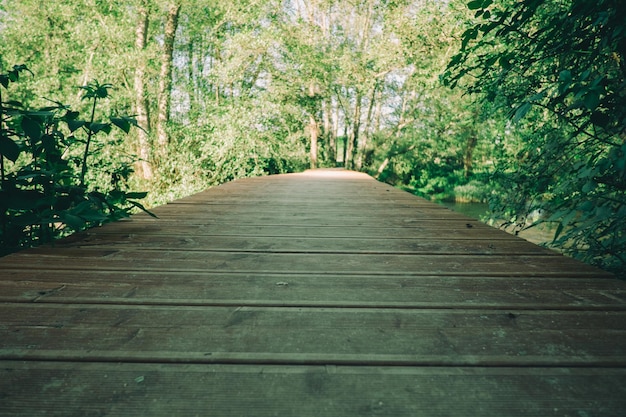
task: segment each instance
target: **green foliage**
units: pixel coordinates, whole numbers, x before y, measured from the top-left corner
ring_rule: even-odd
[[[298,171],[306,167],[306,156],[304,150],[302,135],[291,133],[295,128],[293,119],[283,106],[273,102],[269,95],[261,94],[260,98],[255,97],[240,99],[228,106],[224,106],[207,116],[205,124],[196,128],[186,125],[175,126],[173,130],[174,143],[180,153],[182,147],[189,153],[204,179],[204,184],[218,184],[238,178]],[[232,119],[237,119],[237,123],[233,123]]]
[[[316,158],[319,166],[337,166],[337,155],[347,154],[343,162],[349,168],[365,170],[380,179],[433,199],[482,200],[489,195],[506,219],[527,227],[528,213],[541,208],[542,220],[558,223],[554,243],[570,250],[578,257],[618,271],[623,262],[624,144],[625,97],[624,76],[624,2],[616,0],[518,0],[451,0],[443,2],[412,1],[262,0],[251,2],[180,0],[180,19],[174,42],[171,111],[164,110],[161,86],[166,80],[160,71],[168,5],[154,0],[60,3],[35,0],[4,0],[0,17],[1,63],[26,61],[37,76],[28,83],[13,83],[29,71],[14,66],[0,78],[1,89],[11,86],[11,102],[5,103],[3,128],[16,134],[0,137],[0,153],[6,180],[32,162],[60,153],[66,183],[94,191],[139,187],[152,189],[150,203],[162,203],[238,177],[303,170]],[[93,115],[96,102],[99,114],[136,113],[144,131],[132,130],[134,120],[114,115],[103,122]],[[34,112],[39,97],[65,97],[64,101]],[[110,85],[86,82],[92,79],[108,79],[119,88],[112,97]],[[167,141],[155,136],[149,127],[166,127]],[[445,89],[437,76],[444,72],[443,81],[464,91]],[[132,175],[133,152],[142,157]],[[318,143],[318,153],[310,152],[314,141]],[[145,42],[136,39],[146,28]],[[117,128],[131,135],[113,134]],[[75,85],[85,85],[77,95]]]
[[[146,194],[126,191],[122,185],[132,171],[127,167],[112,173],[106,189],[91,187],[85,181],[90,153],[89,147],[97,137],[110,134],[114,125],[126,133],[137,123],[130,117],[111,117],[106,123],[95,118],[97,101],[108,97],[109,85],[95,82],[82,87],[83,99],[91,102],[91,113],[88,119],[82,120],[79,113],[60,103],[34,109],[27,108],[20,102],[4,100],[0,92],[0,255],[24,248],[42,244],[64,235],[128,216],[133,208],[144,208],[139,202]],[[21,65],[0,76],[0,83],[7,91],[10,84],[18,81],[22,72],[30,72],[26,66]]]
[[[626,169],[625,165],[626,121],[626,22],[626,3],[620,0],[585,1],[527,0],[516,2],[483,0],[469,2],[467,6],[475,12],[476,24],[468,28],[462,38],[460,53],[451,59],[444,80],[452,86],[458,85],[500,107],[516,125],[514,129],[523,141],[521,150],[501,161],[499,175],[504,193],[495,206],[514,214],[514,218],[525,218],[527,213],[539,209],[545,214],[540,222],[556,222],[556,233],[552,244],[583,260],[622,274],[626,267]]]

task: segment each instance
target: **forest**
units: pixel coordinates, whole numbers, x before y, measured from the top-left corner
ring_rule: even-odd
[[[181,0],[80,0],[76,1],[0,0],[0,255],[107,222],[237,178],[290,172],[319,167],[339,167],[366,172],[379,180],[435,201],[489,202],[491,224],[514,231],[548,224],[554,232],[547,245],[574,257],[626,277],[626,3],[621,0]]]

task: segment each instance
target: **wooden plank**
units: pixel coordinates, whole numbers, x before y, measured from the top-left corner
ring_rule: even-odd
[[[499,277],[463,277],[421,276],[407,277],[368,275],[284,274],[246,274],[203,272],[192,272],[90,271],[88,275],[81,271],[39,271],[4,270],[0,286],[0,302],[23,302],[139,304],[254,306],[424,308],[472,309],[617,310],[626,310],[626,288],[614,279],[574,279],[550,277],[506,279]]]
[[[0,332],[0,360],[37,360],[112,361],[198,363],[240,363],[441,366],[598,366],[626,367],[626,311],[606,312],[445,310],[430,310],[327,308],[146,306],[23,304],[6,304],[0,304],[0,316],[5,317]]]
[[[162,218],[178,218],[182,215],[214,216],[235,218],[239,216],[254,217],[259,213],[268,214],[278,214],[287,213],[291,215],[304,214],[313,207],[319,214],[324,214],[328,217],[342,217],[348,212],[352,212],[351,218],[369,218],[373,216],[380,216],[381,210],[385,210],[389,217],[397,217],[413,219],[417,216],[421,218],[439,220],[444,219],[450,214],[450,210],[444,207],[423,206],[419,205],[414,206],[406,204],[399,205],[391,204],[369,204],[364,208],[354,203],[350,204],[343,202],[292,203],[288,204],[278,202],[259,204],[255,205],[243,200],[238,204],[170,204],[154,208],[151,212]]]
[[[387,217],[381,217],[380,213],[369,216],[355,214],[349,217],[335,216],[322,212],[294,212],[290,211],[281,217],[274,212],[265,212],[257,211],[248,215],[223,217],[217,216],[213,217],[210,213],[201,215],[191,214],[193,220],[185,220],[183,216],[177,216],[161,219],[161,223],[171,220],[176,224],[200,224],[210,226],[216,226],[220,224],[237,224],[261,226],[301,226],[306,225],[310,226],[357,227],[375,225],[379,228],[396,227],[410,227],[427,229],[432,228],[430,221],[440,221],[440,228],[446,229],[467,228],[467,222],[474,227],[482,228],[486,232],[490,230],[499,231],[480,223],[474,219],[461,216],[452,216],[446,212],[420,217],[420,213],[415,213],[411,216]],[[147,221],[151,223],[159,222],[159,219],[155,219],[145,214],[138,214],[130,221]],[[277,223],[277,219],[281,218],[282,222]]]
[[[367,417],[372,416],[415,417],[454,417],[483,416],[490,412],[495,416],[588,416],[621,417],[626,406],[626,371],[622,369],[503,368],[441,368],[300,366],[296,367],[268,366],[135,364],[43,362],[5,362],[0,370],[1,416],[22,417],[50,416],[79,417],[100,415],[137,417],[210,415],[229,416]]]
[[[82,270],[86,264],[93,269],[115,271],[127,270],[134,263],[139,270],[152,270],[156,271],[171,270],[195,272],[210,270],[223,272],[236,271],[243,273],[315,273],[338,274],[418,275],[518,276],[534,276],[605,277],[610,275],[597,269],[563,256],[493,255],[487,256],[465,255],[437,256],[433,254],[422,255],[374,254],[324,254],[323,264],[318,256],[302,253],[262,253],[158,250],[152,251],[80,248],[40,248],[5,257],[3,261],[4,268],[14,268],[25,265],[30,269],[65,270]]]
[[[415,254],[445,254],[449,255],[464,254],[489,255],[495,254],[540,255],[556,255],[558,253],[520,239],[482,240],[437,237],[429,238],[362,238],[357,240],[353,238],[318,237],[276,236],[270,239],[262,236],[190,236],[172,231],[171,233],[157,235],[153,234],[103,233],[85,232],[56,243],[52,248],[66,248],[131,249],[136,250],[149,249],[161,249],[195,251],[200,250],[209,251],[306,253]]]
[[[247,236],[270,237],[327,237],[360,239],[365,238],[439,238],[485,240],[515,240],[520,239],[504,231],[486,226],[481,226],[475,221],[458,220],[454,221],[444,221],[437,223],[430,221],[418,225],[382,226],[372,226],[371,222],[359,224],[343,224],[339,221],[325,221],[319,224],[314,224],[307,226],[286,221],[282,224],[275,218],[270,218],[258,223],[247,223],[246,219],[236,222],[217,222],[213,219],[199,219],[193,218],[183,221],[169,221],[165,222],[154,219],[145,218],[141,220],[135,216],[132,220],[115,222],[94,230],[99,234],[115,233],[138,234],[147,235],[182,234],[188,236]]]

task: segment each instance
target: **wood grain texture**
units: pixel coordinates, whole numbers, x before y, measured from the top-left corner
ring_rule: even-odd
[[[296,174],[238,180],[153,209],[158,219],[142,215],[77,234],[52,246],[25,251],[0,259],[0,416],[303,416],[622,416],[626,405],[626,284],[605,273],[357,173],[334,170],[319,170]]]
[[[551,415],[621,417],[626,406],[626,389],[623,383],[626,373],[623,369],[518,368],[394,367],[231,365],[205,365],[105,363],[39,362],[8,362],[4,364],[4,374],[11,378],[0,379],[0,390],[14,394],[3,398],[0,416],[52,416],[75,417],[107,415],[118,416],[320,416],[331,417],[360,416],[429,417],[494,415],[528,417]],[[12,384],[28,386],[29,390],[17,391]],[[32,396],[31,392],[43,392],[47,395]]]

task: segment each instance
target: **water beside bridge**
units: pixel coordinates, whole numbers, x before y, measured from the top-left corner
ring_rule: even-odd
[[[489,203],[470,203],[448,202],[438,202],[438,203],[456,212],[481,221],[497,228],[504,221],[490,220]],[[516,234],[513,228],[508,228],[502,229],[508,232],[516,235],[536,244],[542,245],[553,240],[555,229],[554,225],[543,224],[521,231]]]

